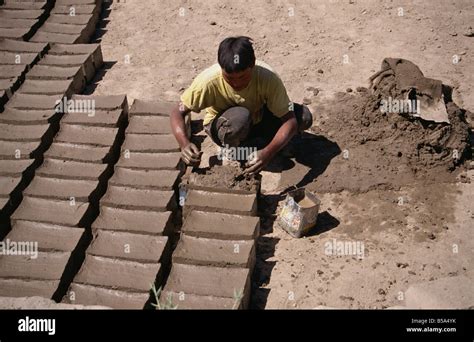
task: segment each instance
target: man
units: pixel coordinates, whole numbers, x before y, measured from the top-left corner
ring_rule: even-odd
[[[184,117],[192,111],[199,112],[206,108],[206,114],[203,123],[205,131],[215,143],[223,147],[231,147],[248,146],[250,140],[256,138],[267,142],[250,159],[245,166],[245,173],[254,174],[260,172],[270,161],[291,139],[295,134],[312,126],[312,116],[307,107],[292,103],[280,78],[267,64],[256,60],[251,39],[245,36],[225,38],[220,44],[218,51],[218,63],[200,73],[181,97],[181,102],[172,111],[170,117],[172,131],[181,148],[182,158],[185,163],[195,165],[200,162],[200,151],[186,136]]]

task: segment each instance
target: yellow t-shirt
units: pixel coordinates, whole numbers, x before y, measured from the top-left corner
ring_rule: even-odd
[[[236,106],[242,106],[248,109],[252,115],[252,119],[254,124],[258,123],[261,119],[261,109],[265,103],[269,109],[276,117],[282,117],[290,111],[290,101],[283,83],[277,74],[265,63],[257,60],[252,72],[252,77],[250,82],[247,87],[240,91],[236,91],[223,79],[221,68],[219,64],[215,64],[201,72],[194,80],[191,85],[181,96],[182,103],[188,108],[195,112],[199,112],[206,108],[206,114],[203,123],[205,126],[209,123],[219,114],[231,107]]]

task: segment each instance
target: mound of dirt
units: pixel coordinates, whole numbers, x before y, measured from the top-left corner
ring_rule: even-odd
[[[461,165],[469,152],[469,143],[468,126],[465,119],[466,111],[458,107],[452,100],[450,87],[443,85],[438,81],[425,78],[415,65],[416,69],[410,68],[388,72],[381,76],[373,89],[359,88],[357,93],[337,93],[332,99],[316,103],[316,112],[324,118],[313,131],[317,135],[329,136],[339,146],[341,153],[331,160],[325,171],[309,187],[320,192],[334,192],[345,190],[358,192],[378,188],[392,189],[418,181],[429,182],[447,182],[455,180],[457,166]],[[415,88],[418,81],[426,89],[439,83],[442,103],[450,123],[425,120],[418,116],[409,115],[405,113],[394,113],[381,110],[381,106],[387,99],[394,102],[407,99],[408,85],[413,84]],[[414,89],[421,95],[426,96],[418,89]]]

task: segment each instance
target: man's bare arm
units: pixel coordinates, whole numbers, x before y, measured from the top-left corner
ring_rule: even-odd
[[[176,139],[180,147],[181,151],[181,157],[186,164],[191,164],[195,165],[199,164],[200,160],[200,152],[198,148],[192,143],[190,141],[186,134],[185,119],[184,121],[185,116],[189,114],[192,111],[181,103],[178,103],[172,110],[170,114],[170,121],[172,132]]]
[[[266,147],[261,150],[257,151],[256,155],[247,163],[247,167],[245,173],[255,174],[261,171],[265,167],[281,148],[283,148],[297,132],[298,126],[296,118],[294,113],[295,112],[291,111],[282,117],[283,124],[279,129],[270,143]]]

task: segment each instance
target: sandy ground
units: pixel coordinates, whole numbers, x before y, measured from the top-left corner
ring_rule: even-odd
[[[366,85],[367,78],[377,71],[384,57],[400,57],[408,59],[418,65],[427,77],[436,78],[454,87],[454,100],[460,106],[474,112],[473,86],[474,82],[473,44],[474,38],[463,35],[474,22],[474,4],[471,0],[395,1],[356,0],[288,1],[263,0],[245,1],[198,0],[189,1],[122,0],[112,3],[105,34],[101,38],[104,57],[110,66],[89,90],[99,94],[127,94],[130,102],[134,99],[176,101],[180,94],[203,68],[215,63],[218,43],[229,35],[247,35],[254,38],[257,56],[272,66],[281,76],[293,101],[309,98],[317,122],[325,114],[316,112],[317,102],[331,97],[335,92]],[[463,274],[471,270],[474,263],[474,234],[472,228],[474,213],[473,185],[468,183],[440,183],[429,187],[415,184],[396,191],[375,190],[357,194],[348,192],[318,194],[322,202],[318,226],[308,237],[296,240],[274,226],[273,222],[280,190],[286,186],[279,173],[264,172],[263,187],[266,193],[261,204],[263,218],[262,233],[258,246],[259,255],[255,274],[252,308],[310,308],[321,306],[344,308],[382,308],[403,304],[403,294],[410,284]],[[339,242],[358,243],[364,254],[339,256],[329,254],[327,245]],[[293,178],[307,173],[305,166],[296,164],[290,171]],[[306,89],[311,86],[320,90],[316,96]],[[467,178],[474,179],[472,172],[463,171]]]

